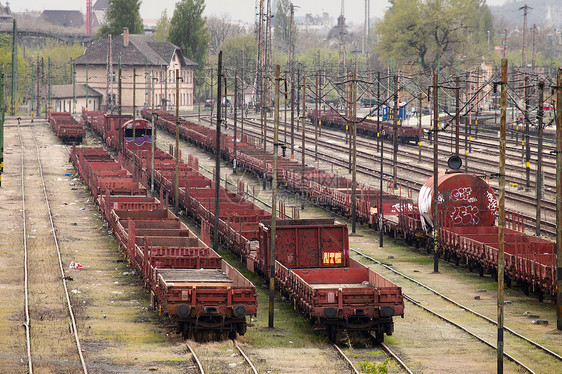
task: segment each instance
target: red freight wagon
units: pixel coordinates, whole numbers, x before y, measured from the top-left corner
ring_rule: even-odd
[[[404,306],[401,288],[376,273],[372,270],[350,258],[350,267],[322,268],[289,269],[276,261],[276,280],[280,283],[280,287],[296,305],[302,311],[321,326],[327,329],[330,340],[334,341],[338,329],[369,331],[374,332],[378,341],[384,341],[384,334],[392,335],[394,329],[393,316],[403,316]]]
[[[223,260],[220,269],[195,269],[191,270],[177,269],[158,269],[156,273],[157,285],[152,292],[152,305],[160,308],[164,312],[170,315],[175,315],[178,320],[182,322],[182,328],[185,336],[190,330],[209,329],[233,330],[243,336],[246,330],[245,316],[257,314],[257,295],[254,285],[235,269]]]
[[[319,219],[317,220],[278,220],[276,228],[276,236],[275,259],[288,268],[349,267],[349,253],[348,230],[346,225],[337,224],[331,219]],[[270,264],[271,240],[271,220],[261,222],[259,226],[259,237],[260,243],[257,256],[259,262],[258,266],[261,271],[267,274]]]
[[[527,293],[531,290],[541,299],[546,295],[553,297],[555,293],[556,250],[555,243],[541,238],[528,236],[521,232],[505,228],[505,241],[504,245],[505,257],[505,272],[508,282],[520,284]],[[440,243],[446,257],[453,259],[457,262],[468,263],[469,267],[477,269],[481,275],[488,273],[495,274],[497,270],[498,226],[469,226],[467,227],[444,227],[439,230]]]
[[[255,315],[257,310],[257,296],[254,285],[229,265],[215,252],[200,240],[168,210],[162,209],[158,200],[144,196],[111,196],[108,188],[103,195],[97,197],[120,245],[131,263],[139,272],[150,289],[152,306],[159,308],[179,322],[179,329],[186,336],[192,331],[203,329],[216,329],[230,332],[230,337],[236,337],[236,332],[244,334],[246,330],[246,315]],[[89,186],[96,189],[108,179],[101,174],[123,175],[124,169],[117,170],[112,163],[95,166],[88,163],[88,155],[97,160],[101,157],[101,152],[86,148],[82,154],[79,148],[73,147],[70,158],[77,168],[82,165],[81,177],[90,179]],[[121,184],[124,193],[130,194],[142,189],[138,183],[129,185],[128,182]]]
[[[48,116],[48,120],[56,134],[64,143],[80,143],[85,135],[85,131],[80,123],[78,123],[70,113],[66,112],[50,112]]]

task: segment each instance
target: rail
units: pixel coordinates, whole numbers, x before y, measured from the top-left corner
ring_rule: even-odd
[[[24,263],[24,277],[25,317],[26,343],[28,370],[30,374],[33,374],[33,368],[31,352],[30,324],[28,283],[29,283],[27,240],[27,220],[26,213],[24,168],[25,164],[24,158],[25,150],[21,136],[19,125],[18,127],[18,137],[21,149],[21,182],[22,204],[23,235]]]
[[[190,352],[192,355],[192,357],[198,369],[201,374],[205,374],[205,372],[199,359],[197,355],[194,350],[188,342],[186,342],[187,347]]]
[[[333,346],[338,353],[343,359],[348,366],[349,366],[353,373],[357,374],[361,374],[360,373],[359,371],[347,356],[339,347],[337,344],[333,344]]]
[[[258,374],[257,368],[254,365],[249,358],[235,340],[232,340],[233,343],[236,348],[239,352],[244,358],[254,374]]]
[[[56,248],[59,268],[61,275],[61,280],[64,290],[69,317],[71,321],[71,327],[75,342],[83,373],[88,374],[87,366],[83,355],[79,337],[77,331],[76,322],[68,289],[66,282],[57,232],[54,223],[53,215],[48,196],[39,149],[39,145],[34,131],[30,131],[34,143],[36,156],[39,170],[39,175],[41,179],[41,185],[48,213],[49,220],[54,243]],[[24,154],[25,147],[22,140],[20,130],[18,125],[18,135],[22,150],[22,193],[24,225],[25,276],[25,296],[26,300],[25,304],[26,312],[26,334],[28,354],[28,360],[29,372],[33,373],[31,350],[29,307],[28,280],[28,266],[26,229],[25,214],[25,196],[24,165]]]

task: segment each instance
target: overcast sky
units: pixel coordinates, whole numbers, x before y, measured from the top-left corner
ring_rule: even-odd
[[[233,20],[239,20],[250,22],[254,20],[256,0],[206,0],[206,7],[205,14],[221,16],[226,13]],[[12,11],[17,12],[28,10],[59,10],[64,9],[85,11],[86,5],[86,0],[13,0],[9,1]],[[307,12],[318,16],[323,12],[327,12],[334,18],[341,12],[341,0],[292,0],[293,4],[300,7],[294,12],[298,16],[304,16]],[[167,7],[169,17],[172,16],[177,0],[143,0],[141,7],[141,16],[146,19],[158,19],[163,11]],[[364,20],[365,2],[361,0],[346,0],[345,5],[345,13],[347,21],[361,24]],[[389,4],[386,0],[371,0],[371,17],[382,17]],[[488,0],[488,4],[493,5],[503,4],[507,0]],[[5,5],[5,0],[0,2]],[[91,0],[94,4],[96,0]]]

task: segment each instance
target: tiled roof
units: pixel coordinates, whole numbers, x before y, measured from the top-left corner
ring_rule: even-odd
[[[149,35],[129,34],[129,45],[125,47],[123,44],[123,34],[117,37],[112,39],[112,54],[113,64],[117,63],[119,56],[121,57],[121,64],[131,66],[168,66],[175,52],[177,51],[182,62],[182,66],[196,66],[196,63],[184,57],[179,47],[167,42],[156,42]],[[87,48],[83,55],[72,61],[75,64],[99,64],[104,65],[107,63],[108,43],[108,39],[104,39],[95,42]]]
[[[93,6],[93,10],[107,10],[109,5],[109,1],[107,0],[97,0]]]
[[[59,99],[72,98],[74,97],[73,92],[73,88],[72,84],[68,85],[52,85],[52,99]],[[76,97],[86,97],[86,84],[75,84]],[[88,96],[93,97],[102,97],[101,93],[95,90],[88,86]]]

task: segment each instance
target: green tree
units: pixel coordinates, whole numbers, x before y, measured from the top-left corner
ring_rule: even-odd
[[[140,15],[140,10],[141,0],[110,0],[108,9],[106,13],[106,23],[101,27],[96,35],[97,39],[101,39],[106,38],[110,33],[114,36],[120,35],[123,31],[124,26],[128,28],[131,34],[139,34],[143,32],[143,21]]]
[[[154,39],[160,42],[164,42],[168,40],[170,27],[170,19],[167,14],[167,10],[165,9],[162,13],[160,18],[157,22],[156,27]]]
[[[490,13],[484,0],[394,0],[385,14],[384,19],[377,24],[376,32],[379,38],[376,48],[384,61],[393,58],[400,64],[416,61],[420,58],[424,69],[435,69],[439,62],[441,67],[454,66],[460,57],[467,61],[473,58],[469,53],[477,54],[481,51],[482,41],[486,39],[488,30],[492,31],[490,21]]]
[[[291,26],[290,18],[291,8],[291,4],[290,0],[280,0],[277,4],[277,8],[274,19],[274,35],[279,48],[284,50],[288,52],[290,41],[291,28],[293,33],[293,40],[296,40],[296,28],[294,24]]]
[[[169,37],[169,41],[181,48],[185,56],[196,62],[201,66],[204,66],[207,47],[210,40],[208,31],[205,25],[205,19],[201,16],[205,8],[204,0],[182,0],[177,3],[170,24]]]
[[[249,76],[249,72],[255,68],[256,57],[257,53],[257,42],[254,34],[250,34],[246,35],[230,36],[221,44],[221,49],[223,52],[223,64],[226,68],[239,70],[244,66],[247,75]]]

